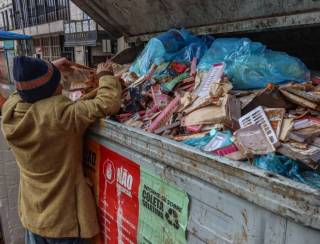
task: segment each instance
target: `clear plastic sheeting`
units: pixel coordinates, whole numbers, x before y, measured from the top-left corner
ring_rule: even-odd
[[[258,42],[253,42],[247,38],[220,38],[215,40],[211,46],[200,61],[198,68],[200,70],[209,70],[212,64],[222,62],[226,64],[225,74],[230,78],[235,89],[257,89],[265,87],[268,83],[279,84],[284,83],[288,81],[305,82],[309,80],[310,73],[302,61],[283,52],[278,52],[267,49],[264,45]]]
[[[258,167],[258,168],[273,172],[289,178],[298,182],[306,184],[316,188],[320,188],[320,175],[318,172],[307,170],[303,170],[296,161],[292,160],[285,156],[277,155],[271,152],[270,154],[258,157],[255,158],[253,162],[254,166]]]
[[[195,56],[199,61],[206,51],[207,47],[206,43],[210,44],[212,42],[212,38],[199,38],[193,35],[189,32],[185,30],[179,30],[173,29],[161,34],[156,37],[151,39],[146,46],[142,52],[135,61],[130,68],[130,71],[135,73],[140,76],[147,74],[153,64],[159,65],[166,62],[170,61],[174,61],[182,63],[190,63]],[[155,75],[160,75],[156,73]]]

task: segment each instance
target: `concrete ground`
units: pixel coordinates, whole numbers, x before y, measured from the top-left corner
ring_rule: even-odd
[[[21,224],[18,215],[17,203],[18,199],[19,173],[17,165],[13,156],[9,148],[4,140],[2,133],[0,133],[0,224],[2,233],[1,238],[7,244],[24,244],[24,229]]]

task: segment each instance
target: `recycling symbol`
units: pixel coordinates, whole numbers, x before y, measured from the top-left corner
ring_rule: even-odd
[[[168,223],[173,226],[176,228],[174,229],[179,229],[179,224],[178,215],[176,211],[174,209],[170,208],[169,208],[165,214],[165,217]]]

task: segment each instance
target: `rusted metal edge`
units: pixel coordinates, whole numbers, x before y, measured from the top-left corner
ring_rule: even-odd
[[[290,219],[305,226],[309,226],[316,229],[320,229],[320,191],[288,179],[259,169],[241,162],[231,160],[221,157],[210,155],[177,142],[108,120],[95,127],[91,128],[92,135],[103,141],[114,143],[122,146],[128,150],[133,151],[164,164],[173,168],[194,176],[224,190],[247,200],[279,215]]]
[[[320,25],[320,12],[318,9],[317,11],[301,13],[289,15],[252,19],[233,22],[215,24],[206,26],[198,27],[186,28],[195,34],[199,35],[212,34],[223,34],[249,32],[258,32],[258,31],[275,29],[284,28],[290,28],[306,26],[311,25]],[[153,34],[148,34],[130,37],[125,38],[128,43],[144,42],[161,33],[151,33]]]

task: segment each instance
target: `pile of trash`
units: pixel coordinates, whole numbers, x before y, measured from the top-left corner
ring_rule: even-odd
[[[225,157],[235,160],[245,160],[256,166],[316,187],[320,187],[320,176],[318,171],[320,164],[320,76],[316,73],[311,73],[300,60],[285,53],[269,50],[262,43],[253,42],[246,38],[225,38],[215,39],[209,36],[197,37],[184,30],[171,30],[150,40],[143,51],[131,66],[114,65],[118,70],[117,74],[124,88],[121,111],[113,119],[121,123],[141,129],[197,148],[207,153]]]
[[[81,99],[86,95],[97,88],[98,82],[95,69],[80,64],[74,63],[70,63],[70,65],[60,67],[61,78],[63,85],[63,94],[68,97],[73,101]]]

